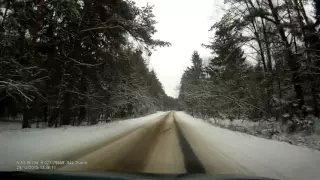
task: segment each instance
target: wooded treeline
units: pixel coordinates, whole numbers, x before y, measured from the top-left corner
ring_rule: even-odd
[[[226,0],[227,9],[220,21],[214,24],[211,28],[215,35],[210,44],[204,46],[212,51],[213,56],[208,66],[203,66],[199,55],[196,51],[192,57],[192,66],[186,70],[181,80],[181,87],[179,98],[184,104],[184,108],[189,112],[200,115],[233,119],[237,118],[264,119],[273,118],[285,124],[291,123],[292,131],[308,128],[312,129],[313,122],[310,117],[319,117],[320,99],[320,36],[319,32],[320,16],[320,1],[296,0]],[[308,3],[313,3],[314,13],[306,9]]]
[[[50,127],[70,124],[77,125],[86,120],[90,124],[95,124],[102,115],[105,119],[114,118],[122,118],[134,115],[140,115],[164,109],[163,105],[167,97],[154,71],[148,70],[146,61],[143,57],[143,52],[151,53],[154,48],[161,46],[167,46],[171,43],[151,38],[156,31],[154,16],[152,12],[152,6],[137,7],[133,1],[127,0],[30,0],[26,1],[16,0],[0,0],[0,6],[1,10],[0,15],[0,117],[23,115],[23,128],[29,127],[31,120],[36,119],[47,122]]]

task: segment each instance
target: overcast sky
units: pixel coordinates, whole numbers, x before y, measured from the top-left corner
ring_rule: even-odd
[[[211,52],[201,46],[202,43],[208,43],[213,36],[213,32],[208,31],[211,26],[221,17],[223,4],[223,0],[200,0],[196,1],[192,0],[135,0],[138,6],[143,6],[147,4],[154,5],[154,10],[155,18],[158,23],[156,27],[158,31],[153,38],[169,41],[173,45],[165,48],[160,48],[152,54],[149,60],[149,63],[152,69],[154,69],[158,77],[162,84],[167,95],[174,97],[178,96],[177,88],[180,83],[181,76],[186,68],[191,65],[191,56],[194,50],[198,51],[202,57],[209,57]]]

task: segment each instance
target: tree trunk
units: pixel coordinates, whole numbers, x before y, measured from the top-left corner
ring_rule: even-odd
[[[301,9],[300,9],[305,20],[308,26],[309,27],[313,27],[312,24],[309,19],[305,11],[303,4],[301,0],[299,0],[300,6]]]
[[[319,117],[319,109],[317,99],[317,95],[315,87],[312,87],[311,89],[313,100],[314,108],[313,106],[314,110],[314,116]]]
[[[59,122],[57,118],[55,121],[55,128],[59,127],[58,126],[58,124]],[[61,119],[61,115],[59,115],[59,119]]]
[[[309,42],[309,38],[307,38],[307,35],[305,31],[305,25],[303,21],[303,17],[309,27],[310,25],[307,15],[306,17],[306,14],[301,1],[298,2],[298,0],[294,0],[294,6],[297,12],[299,25],[304,38],[305,42],[304,44],[307,51],[306,52],[308,63],[310,66],[312,63],[310,51],[308,51],[308,50],[313,43],[311,42]],[[319,116],[316,91],[315,83],[314,83],[316,80],[313,76],[308,73],[308,78],[310,82],[312,96],[313,98],[313,104],[314,114],[317,118]],[[300,14],[301,12],[303,15],[303,16]]]
[[[83,122],[86,116],[87,112],[87,110],[85,106],[84,108],[84,104],[84,103],[80,105],[83,105],[79,108],[79,112],[78,125],[79,125]]]
[[[304,96],[303,89],[301,85],[303,81],[299,75],[300,64],[297,61],[296,57],[294,57],[291,51],[291,47],[286,37],[284,28],[282,27],[279,19],[277,10],[274,8],[272,0],[268,0],[268,4],[271,10],[275,22],[274,22],[279,32],[281,38],[285,45],[284,56],[285,61],[287,62],[292,73],[292,75],[291,80],[293,85],[297,100],[299,101],[299,108],[301,111],[303,107],[305,102],[304,101]]]
[[[48,103],[45,103],[44,106],[43,110],[44,116],[44,120],[43,120],[46,125],[48,121]]]
[[[40,28],[42,20],[40,19],[44,18],[42,16],[42,10],[45,2],[43,1],[45,0],[40,0],[39,3],[38,16],[33,29],[32,36],[33,36],[31,42],[31,46],[35,53],[35,47],[37,43],[36,41],[37,41],[38,36],[37,34]]]
[[[48,124],[49,127],[53,127],[54,124],[55,126],[57,121],[58,123],[59,111],[57,108],[53,108],[51,112]]]
[[[63,112],[64,112],[62,116],[62,120],[61,125],[70,125],[71,119],[71,109],[70,111],[71,105],[71,94],[69,92],[65,92],[63,99],[63,105],[64,103],[63,109],[64,107]]]
[[[261,18],[262,25],[263,29],[264,39],[266,48],[267,56],[267,69],[268,67],[267,76],[267,85],[268,99],[269,97],[268,104],[269,108],[271,108],[270,102],[270,98],[272,98],[273,92],[274,91],[273,88],[274,75],[272,65],[272,59],[270,49],[270,45],[268,36],[265,25],[264,20]],[[271,110],[268,111],[271,112]]]
[[[22,126],[23,130],[25,128],[30,128],[29,121],[29,109],[25,103],[23,111],[23,117]]]
[[[272,97],[273,92],[272,81],[271,76],[269,75],[271,72],[272,67],[271,62],[271,56],[270,52],[267,52],[267,56],[268,60],[266,63],[266,57],[264,52],[263,43],[258,31],[257,26],[255,20],[251,20],[251,23],[254,30],[254,34],[257,40],[258,45],[260,50],[260,52],[259,52],[263,66],[264,72],[264,77],[268,79],[265,85],[265,87],[267,95],[265,110],[266,110],[267,114],[271,115],[271,106],[270,101]],[[255,8],[253,2],[250,0],[246,0],[245,3],[251,14],[250,10],[251,8]],[[266,37],[267,37],[266,34],[265,26],[264,25],[263,20],[261,17],[264,33],[264,37],[263,37],[266,44],[267,50],[268,51],[269,50],[267,45],[268,43]],[[257,3],[259,3],[258,0]],[[248,6],[250,5],[251,7]]]
[[[3,17],[2,23],[2,27],[3,27],[6,19],[8,10],[10,7],[10,1],[7,1],[7,3],[5,11]]]

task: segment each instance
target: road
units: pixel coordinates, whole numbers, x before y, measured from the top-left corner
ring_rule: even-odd
[[[159,112],[147,116],[128,120],[117,121],[89,126],[34,129],[19,129],[0,132],[0,169],[8,171],[23,170],[42,170],[101,172],[136,172],[159,173],[196,173],[258,176],[279,179],[301,180],[299,179],[320,180],[320,151],[299,146],[295,146],[288,143],[259,138],[254,136],[217,127],[210,124],[200,119],[195,118],[183,112]],[[64,165],[56,165],[60,162]]]
[[[250,174],[249,170],[238,168],[242,166],[236,165],[218,157],[213,154],[211,149],[209,149],[195,138],[195,134],[188,133],[188,129],[174,113],[175,112],[171,112],[163,116],[157,118],[129,132],[126,132],[106,142],[98,149],[76,159],[78,162],[87,162],[87,164],[67,165],[58,168],[59,171],[89,171],[136,172],[159,173],[187,173],[236,174]],[[209,159],[214,159],[213,163]]]
[[[178,133],[176,123],[172,112],[157,118],[131,131],[118,136],[109,142],[105,142],[106,145],[76,160],[88,163],[85,165],[67,165],[60,168],[57,170],[68,171],[102,171],[125,172],[141,172],[164,173],[182,173],[186,172],[183,150],[180,146]]]
[[[320,152],[306,148],[294,146],[285,143],[263,139],[211,126],[200,120],[196,120],[189,116],[182,113],[170,112],[149,120],[142,124],[110,138],[93,143],[85,148],[75,147],[76,151],[72,151],[58,154],[68,155],[69,160],[75,160],[79,162],[87,162],[83,164],[64,165],[57,168],[58,171],[114,172],[124,172],[169,173],[196,173],[238,175],[255,176],[260,176],[279,179],[320,179],[320,173],[318,169],[320,162]],[[65,159],[61,157],[56,159]]]

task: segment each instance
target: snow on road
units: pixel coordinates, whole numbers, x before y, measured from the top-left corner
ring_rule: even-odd
[[[291,145],[287,143],[269,140],[256,137],[242,133],[232,131],[216,127],[209,124],[200,119],[196,119],[182,112],[176,112],[175,114],[181,127],[185,132],[186,138],[191,145],[195,153],[205,166],[207,172],[212,173],[217,173],[216,170],[223,174],[249,174],[266,177],[280,179],[291,179],[302,180],[300,179],[316,180],[320,179],[320,151]]]
[[[182,149],[180,147],[179,141],[173,117],[173,113],[168,113],[166,116],[155,119],[152,123],[148,123],[127,135],[121,137],[114,141],[107,143],[102,147],[95,151],[93,151],[77,160],[82,162],[84,161],[89,163],[86,165],[69,165],[59,168],[58,171],[97,172],[119,172],[126,173],[134,172],[157,173],[186,173]]]
[[[179,140],[172,113],[171,113],[165,121],[165,123],[161,130],[160,134],[157,138],[157,142],[151,147],[150,152],[146,157],[147,161],[143,172],[154,173],[186,173],[184,161],[184,155],[180,146]]]
[[[132,119],[130,120],[118,121],[106,124],[100,124],[92,126],[74,127],[49,128],[43,129],[25,129],[13,130],[12,128],[4,129],[0,132],[0,144],[1,142],[0,151],[0,170],[16,170],[16,161],[43,160],[73,160],[77,154],[86,153],[83,151],[91,151],[95,148],[99,148],[99,145],[123,133],[131,131],[143,125],[147,122],[163,115],[167,112],[159,112],[154,114],[140,118]]]
[[[142,160],[146,159],[142,164],[145,168],[141,172],[186,172],[186,162],[182,162],[185,152],[178,139],[172,115],[168,116],[166,112],[160,112],[155,114],[140,118],[106,124],[100,124],[93,126],[52,128],[15,130],[11,128],[0,131],[0,170],[16,170],[16,161],[41,160],[73,160],[82,159],[93,162],[89,167],[107,169],[112,167],[122,160],[122,155],[129,154],[136,154],[127,158],[127,162],[118,166],[130,165],[135,166]],[[320,179],[320,151],[291,145],[287,143],[258,138],[253,136],[216,127],[200,119],[196,119],[182,112],[176,112],[174,116],[181,133],[188,142],[198,160],[202,163],[206,173],[212,174],[247,175],[259,176],[280,179],[306,179],[313,180]],[[137,152],[131,150],[134,146]],[[115,163],[110,162],[113,158]],[[144,168],[135,167],[140,170]],[[100,161],[104,162],[103,166]]]

